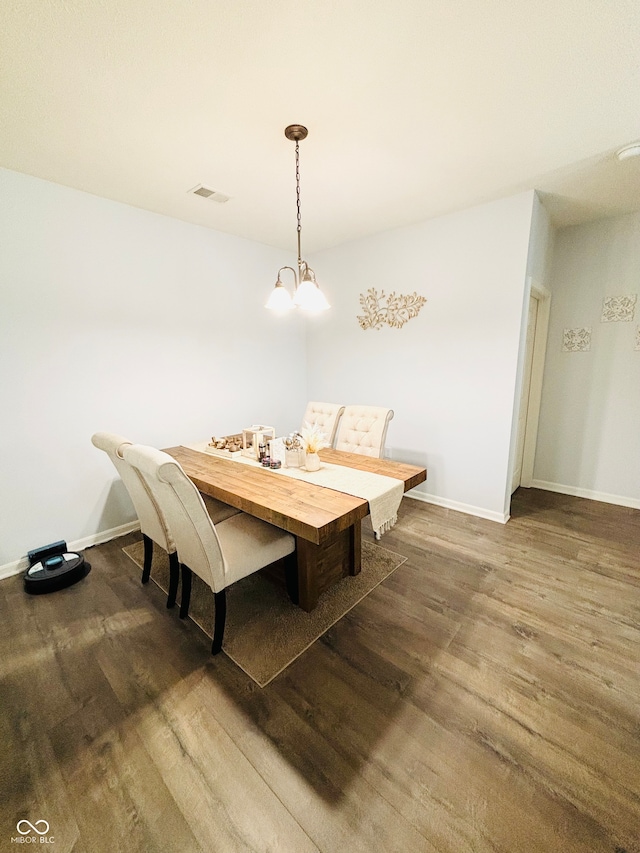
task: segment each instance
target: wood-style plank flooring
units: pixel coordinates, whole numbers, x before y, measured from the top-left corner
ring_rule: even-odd
[[[210,642],[192,622],[182,623],[155,585],[140,586],[138,570],[120,549],[140,536],[134,534],[86,551],[93,568],[88,578],[68,590],[40,597],[25,596],[20,577],[0,582],[2,709],[0,720],[0,851],[16,850],[17,820],[48,821],[54,853],[178,852],[377,853],[640,853],[640,511],[534,490],[518,490],[511,521],[505,526],[405,499],[399,523],[380,543],[409,560],[266,688],[261,690],[223,654],[211,659]]]

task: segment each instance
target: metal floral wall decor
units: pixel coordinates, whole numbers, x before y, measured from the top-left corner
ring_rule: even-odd
[[[394,328],[400,328],[411,319],[416,317],[427,300],[416,293],[405,295],[393,293],[385,294],[383,289],[379,295],[376,289],[371,288],[364,294],[360,294],[360,305],[365,313],[357,316],[360,327],[364,330],[369,329],[381,329],[384,324]]]
[[[563,343],[562,350],[565,352],[588,352],[591,348],[591,339],[592,329],[589,327],[583,327],[583,328],[563,329]]]
[[[601,319],[601,323],[618,322],[633,322],[637,298],[637,294],[623,296],[612,296],[604,298]]]

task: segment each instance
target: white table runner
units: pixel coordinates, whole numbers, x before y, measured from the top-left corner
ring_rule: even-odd
[[[393,527],[397,520],[397,513],[404,491],[404,482],[387,476],[321,461],[321,468],[314,472],[308,472],[303,468],[263,469],[277,475],[283,475],[352,495],[368,501],[372,526],[377,538]],[[190,449],[220,458],[207,450],[208,445],[207,440],[183,445]],[[255,460],[239,454],[230,460],[262,469],[262,465]]]

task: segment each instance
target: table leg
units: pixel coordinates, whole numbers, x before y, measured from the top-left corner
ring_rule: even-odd
[[[350,549],[349,560],[349,575],[357,575],[361,570],[361,522],[357,521],[349,530],[350,537],[349,544]]]
[[[296,542],[298,582],[298,602],[300,607],[308,612],[314,609],[321,594],[343,577],[358,574],[361,569],[361,523],[359,520],[356,524],[345,530],[329,541],[319,545],[297,537]]]
[[[297,536],[296,543],[298,578],[298,605],[308,613],[315,608],[319,596],[318,585],[318,558],[321,547]]]

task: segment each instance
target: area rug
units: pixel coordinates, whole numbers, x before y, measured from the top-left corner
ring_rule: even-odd
[[[227,612],[223,651],[260,686],[264,687],[306,650],[324,633],[403,563],[407,559],[375,544],[362,541],[362,570],[357,576],[344,578],[322,594],[316,608],[309,614],[292,604],[284,588],[261,571],[239,581],[227,589]],[[189,617],[211,638],[214,618],[214,599],[210,588],[194,574]],[[151,578],[165,593],[168,588],[169,567],[167,554],[155,545]],[[140,569],[143,563],[143,545],[142,541],[122,549]]]

